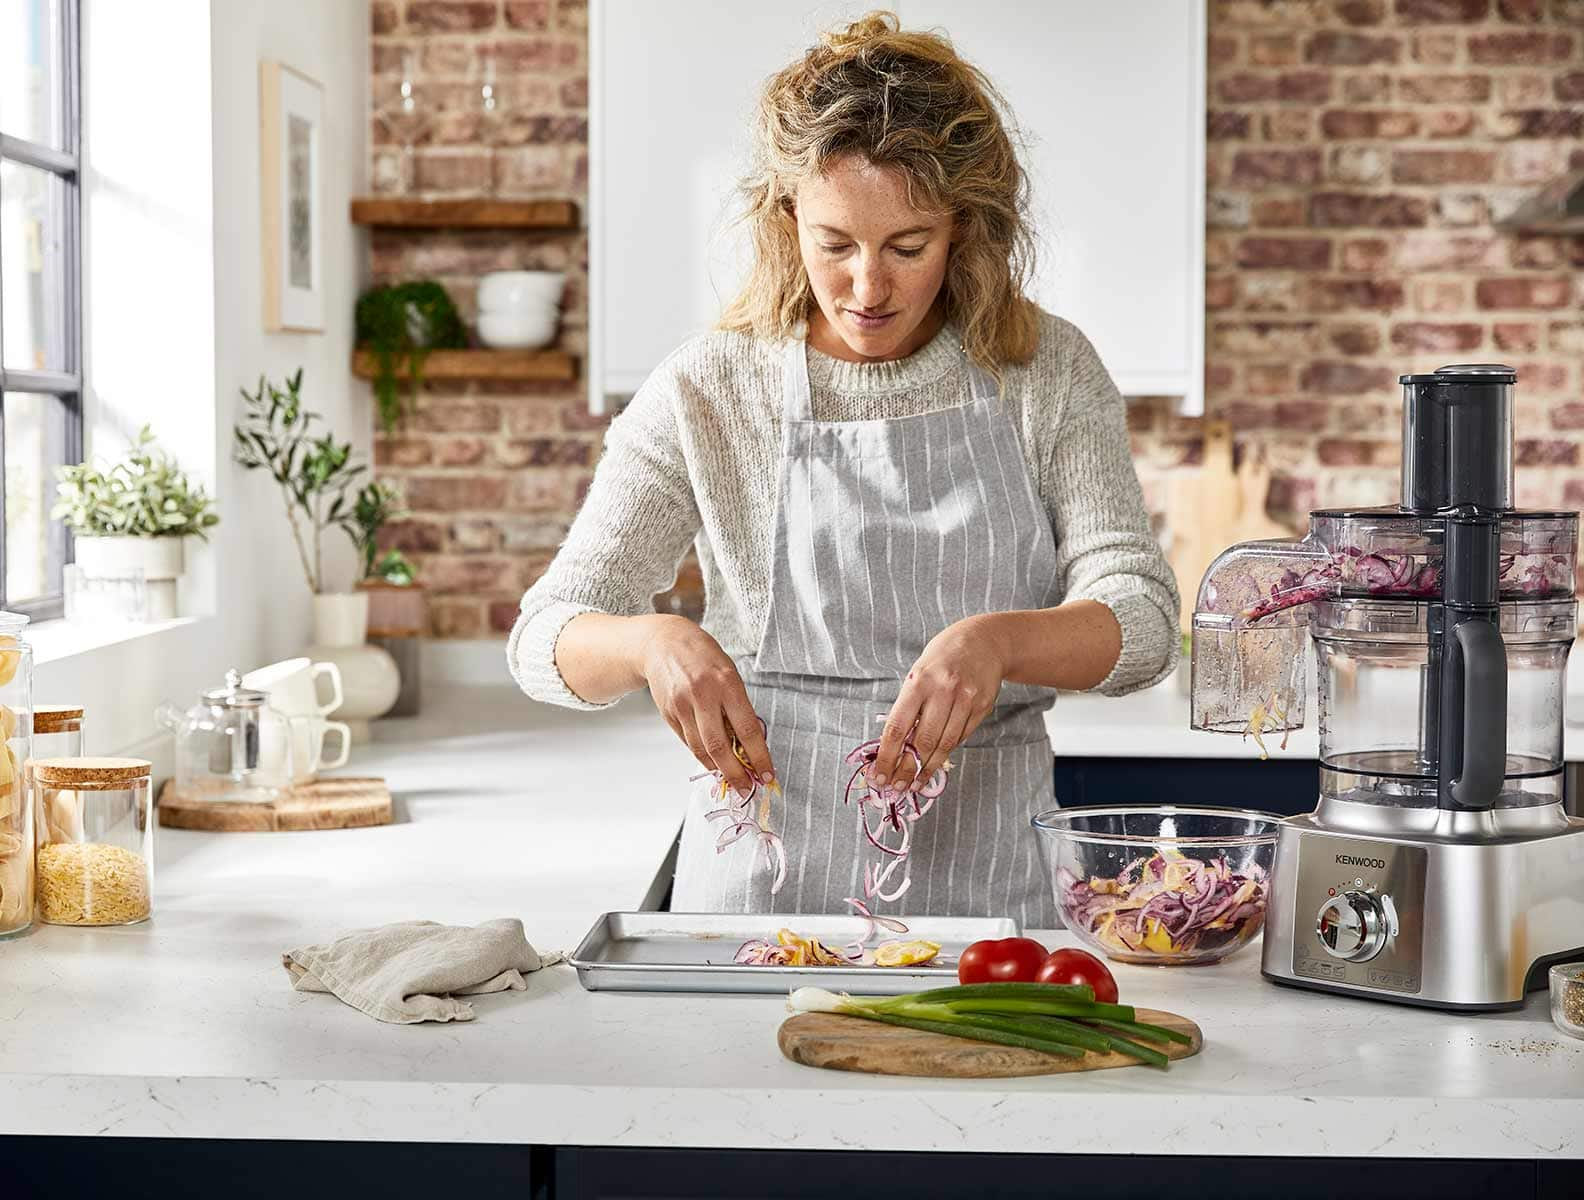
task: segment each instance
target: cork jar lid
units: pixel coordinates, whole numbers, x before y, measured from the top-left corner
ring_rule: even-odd
[[[150,779],[153,765],[147,760],[118,757],[61,757],[32,760],[31,766],[34,777],[42,785],[90,790],[110,790]]]
[[[80,724],[84,716],[84,708],[80,705],[35,705],[33,712],[33,733],[54,733],[64,731]]]

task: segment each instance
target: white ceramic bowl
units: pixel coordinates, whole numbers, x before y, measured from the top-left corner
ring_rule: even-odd
[[[557,323],[554,315],[527,315],[511,312],[486,312],[478,313],[477,327],[480,340],[488,347],[504,349],[536,349],[549,345],[555,337]]]
[[[553,302],[532,299],[518,306],[494,308],[480,308],[478,312],[480,316],[486,315],[530,321],[546,321],[555,322],[560,314],[560,306]]]
[[[558,306],[567,279],[563,272],[541,271],[499,271],[485,274],[480,280],[477,290],[477,306],[480,312],[520,311],[546,303]]]

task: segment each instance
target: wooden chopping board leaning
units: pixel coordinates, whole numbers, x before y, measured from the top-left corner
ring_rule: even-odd
[[[1181,600],[1180,618],[1185,632],[1189,630],[1201,579],[1216,556],[1232,545],[1249,540],[1293,537],[1292,531],[1268,516],[1265,510],[1270,484],[1270,467],[1261,456],[1249,455],[1234,469],[1232,430],[1226,421],[1210,421],[1205,423],[1202,467],[1196,472],[1177,471],[1169,477],[1167,494],[1170,547],[1168,558],[1178,582]]]

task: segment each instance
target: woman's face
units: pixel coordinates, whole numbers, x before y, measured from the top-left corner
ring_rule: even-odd
[[[848,155],[834,162],[825,173],[800,182],[795,205],[801,254],[820,311],[810,321],[810,340],[820,351],[851,361],[898,359],[912,353],[933,338],[945,317],[936,305],[946,273],[951,231],[950,216],[923,212],[910,204],[905,179],[897,170],[875,166],[859,155]]]

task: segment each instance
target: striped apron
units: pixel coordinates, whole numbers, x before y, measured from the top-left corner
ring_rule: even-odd
[[[788,874],[777,896],[755,838],[715,851],[720,827],[704,818],[718,803],[706,782],[694,796],[683,827],[672,904],[675,911],[836,913],[848,911],[844,897],[860,897],[865,864],[883,858],[863,837],[857,804],[844,804],[848,750],[878,733],[909,669],[936,632],[977,613],[1049,607],[1056,594],[1054,534],[990,375],[970,365],[971,402],[959,407],[888,420],[815,422],[803,340],[788,343],[783,378],[784,432],[768,617],[755,658],[737,663],[756,711],[768,725],[767,739],[783,793],[772,802],[769,826],[783,837]],[[944,795],[912,828],[909,890],[894,903],[870,902],[879,911],[898,914],[1016,917],[1026,928],[1058,928],[1051,885],[1042,871],[1028,818],[1053,804],[1052,753],[1042,715],[1054,696],[1050,689],[1005,683],[992,713],[950,757],[954,765]]]

